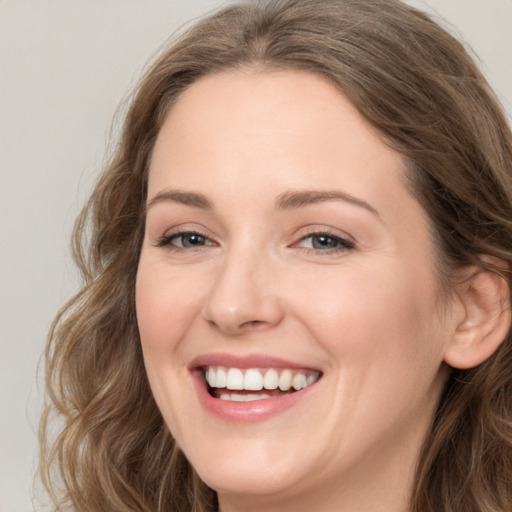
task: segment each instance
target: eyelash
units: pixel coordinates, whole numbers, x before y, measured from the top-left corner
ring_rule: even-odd
[[[317,254],[333,254],[345,252],[355,249],[356,245],[352,240],[336,235],[327,231],[314,231],[300,238],[300,241],[293,245],[299,244],[309,239],[313,240],[314,238],[319,239],[323,238],[336,243],[337,247],[326,247],[322,249],[311,247],[304,247],[305,250]]]
[[[166,247],[175,251],[189,251],[200,250],[202,247],[216,245],[208,237],[198,231],[188,230],[184,230],[164,235],[157,243],[157,247]],[[309,239],[326,239],[326,243],[334,243],[338,245],[334,247],[326,247],[321,249],[317,247],[301,247],[309,253],[322,254],[334,254],[349,251],[355,249],[356,245],[352,240],[347,239],[326,231],[315,231],[301,237],[298,242],[294,243],[291,247],[298,246],[305,241]],[[173,241],[181,238],[183,244],[183,238],[187,236],[191,237],[195,236],[203,239],[205,243],[195,246],[174,245]]]
[[[157,245],[159,247],[167,247],[173,250],[179,251],[183,250],[186,251],[193,250],[197,250],[205,246],[213,245],[213,243],[206,243],[199,245],[195,247],[191,246],[176,245],[171,243],[177,239],[182,238],[182,239],[186,236],[196,236],[211,242],[209,238],[205,235],[197,231],[189,230],[184,230],[164,235],[158,242]]]

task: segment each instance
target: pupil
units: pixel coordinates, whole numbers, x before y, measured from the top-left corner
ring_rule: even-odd
[[[313,247],[316,248],[335,248],[337,245],[337,241],[333,238],[328,236],[322,235],[323,236],[318,236],[314,238],[313,239]]]
[[[184,236],[183,245],[186,246],[194,246],[203,245],[204,241],[204,237],[200,235],[194,234],[190,234],[185,237]]]

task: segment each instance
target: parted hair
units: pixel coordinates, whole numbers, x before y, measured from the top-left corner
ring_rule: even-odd
[[[512,135],[501,106],[464,45],[424,13],[397,0],[270,0],[231,4],[201,20],[172,41],[151,64],[135,90],[114,152],[74,227],[73,253],[83,279],[82,289],[60,310],[50,330],[45,360],[47,399],[40,427],[41,447],[40,474],[56,511],[99,512],[204,512],[217,510],[216,493],[201,482],[171,436],[154,401],[145,373],[136,318],[134,292],[137,267],[144,231],[148,169],[154,143],[168,111],[191,83],[206,75],[224,70],[251,68],[307,71],[325,77],[345,95],[390,146],[402,155],[407,167],[407,184],[430,218],[436,250],[441,287],[449,292],[462,266],[478,265],[500,273],[510,286],[512,259]],[[414,482],[412,512],[510,512],[512,508],[512,343],[510,333],[498,350],[484,363],[467,371],[452,368],[422,450]],[[489,268],[487,254],[502,261],[501,270]]]

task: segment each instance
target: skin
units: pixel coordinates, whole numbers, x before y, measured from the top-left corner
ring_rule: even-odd
[[[322,78],[307,73],[245,70],[203,77],[187,89],[169,113],[156,142],[149,173],[147,223],[137,277],[136,306],[146,369],[155,398],[173,435],[202,479],[218,492],[221,511],[408,511],[416,459],[447,375],[444,354],[453,337],[459,320],[450,305],[441,313],[429,224],[425,213],[404,184],[404,163],[400,155],[388,147],[342,94]],[[322,378],[292,407],[263,421],[235,423],[215,418],[200,405],[189,368],[192,361],[205,353],[272,356],[322,371]],[[339,198],[276,209],[276,201],[290,191],[339,191],[367,205]],[[201,194],[211,205],[185,204],[162,195],[172,189]],[[179,232],[200,232],[205,244],[185,248]],[[314,233],[329,233],[334,249],[318,246]]]

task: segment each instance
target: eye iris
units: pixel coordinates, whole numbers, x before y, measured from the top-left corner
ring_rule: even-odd
[[[332,237],[325,235],[318,235],[313,237],[312,242],[312,246],[317,249],[334,248],[338,247],[338,240]]]
[[[201,246],[205,244],[205,238],[202,236],[198,234],[191,233],[182,236],[182,245],[185,247],[192,247]]]

